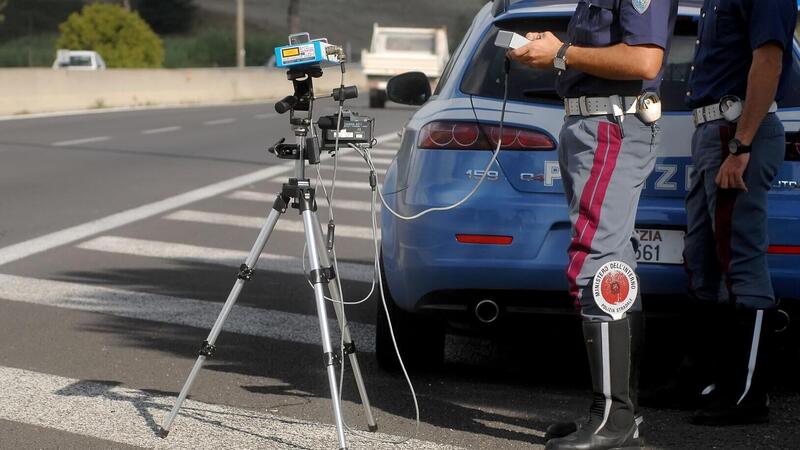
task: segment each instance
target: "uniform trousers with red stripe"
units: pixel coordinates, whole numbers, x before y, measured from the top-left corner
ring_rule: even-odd
[[[612,318],[598,307],[593,297],[591,285],[596,273],[607,262],[620,261],[637,270],[635,252],[639,242],[634,229],[637,208],[641,192],[654,167],[659,137],[657,125],[646,125],[634,115],[626,115],[622,123],[624,134],[611,116],[567,116],[559,138],[559,160],[572,228],[572,239],[568,251],[567,277],[571,292],[586,319],[608,321]],[[641,311],[641,298],[637,298],[631,310]]]
[[[732,302],[748,309],[775,309],[775,299],[767,264],[768,239],[767,220],[767,207],[768,193],[785,156],[785,129],[775,113],[766,115],[753,142],[749,164],[744,174],[747,192],[718,188],[715,181],[721,165],[728,153],[728,142],[735,136],[735,125],[723,120],[708,122],[697,127],[693,136],[692,153],[694,168],[686,201],[687,225],[684,254],[685,264],[693,296],[700,300],[723,303]]]

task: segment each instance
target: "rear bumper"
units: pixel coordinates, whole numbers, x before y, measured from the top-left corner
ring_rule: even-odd
[[[563,196],[552,194],[534,194],[492,195],[488,188],[483,195],[484,203],[478,198],[453,211],[442,214],[429,215],[412,222],[397,220],[383,212],[383,254],[388,286],[398,306],[408,311],[431,309],[436,302],[434,292],[462,292],[463,301],[453,300],[459,296],[449,295],[446,303],[453,308],[473,303],[480,297],[496,293],[498,297],[514,297],[518,302],[521,292],[530,292],[527,308],[558,308],[549,301],[557,298],[567,310],[573,304],[566,294],[568,287],[564,271],[567,264],[567,250],[571,237]],[[640,264],[638,270],[645,295],[686,295],[686,277],[682,265]],[[670,209],[661,204],[639,208],[639,218],[643,224],[678,223],[685,214],[681,204]],[[514,237],[511,245],[460,244],[455,238],[458,233]]]

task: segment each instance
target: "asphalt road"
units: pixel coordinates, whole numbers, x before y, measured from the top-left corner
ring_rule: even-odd
[[[217,356],[206,365],[167,441],[154,435],[192,366],[198,346],[204,340],[282,180],[292,169],[265,152],[265,147],[290,132],[286,119],[273,114],[270,105],[255,104],[220,107],[165,109],[0,121],[0,343],[0,448],[335,448],[327,381],[320,356],[318,324],[311,291],[301,272],[303,236],[298,215],[287,212],[264,253],[259,272],[247,287],[218,342]],[[361,434],[350,434],[352,448],[431,448],[512,449],[541,447],[546,424],[582,414],[587,404],[587,382],[576,321],[567,320],[529,323],[494,340],[449,336],[445,368],[411,373],[420,401],[422,422],[414,441],[399,446],[366,440]],[[689,426],[682,411],[646,410],[646,435],[652,448],[792,448],[800,437],[797,387],[787,380],[778,386],[771,425],[718,429]],[[339,201],[337,250],[347,298],[357,299],[369,292],[372,256],[364,165],[351,156],[343,158],[336,197]],[[373,355],[376,298],[348,309],[369,393],[384,441],[414,434],[412,403],[402,377],[379,369]],[[399,144],[395,133],[413,111],[398,107],[377,111],[355,106],[375,118],[381,139],[373,156],[383,172]],[[344,413],[353,429],[366,429],[356,389],[347,379],[343,395]],[[322,175],[330,178],[330,159],[323,160]],[[667,336],[675,330],[653,328]]]

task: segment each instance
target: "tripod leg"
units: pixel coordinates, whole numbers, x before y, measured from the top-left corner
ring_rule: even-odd
[[[337,374],[336,373],[337,355],[332,348],[328,322],[324,286],[331,277],[330,267],[322,267],[320,256],[324,249],[319,247],[315,230],[319,230],[319,223],[315,211],[312,211],[313,199],[309,201],[300,200],[310,263],[311,274],[311,281],[313,285],[320,326],[324,359],[329,380],[334,416],[340,449],[346,449],[346,444],[343,421],[339,399]]]
[[[333,300],[333,307],[341,330],[344,346],[344,353],[347,354],[351,365],[359,394],[364,408],[368,426],[370,431],[377,431],[377,424],[374,418],[356,352],[356,346],[352,338],[349,326],[344,311],[344,307],[341,303],[339,280],[334,276],[329,281],[329,291]],[[315,214],[314,218],[317,223],[315,234],[320,251],[320,261],[323,267],[332,267],[329,257],[327,253],[321,227]]]
[[[230,312],[237,300],[246,282],[252,279],[256,263],[281,215],[286,209],[288,199],[281,194],[276,200],[256,241],[245,262],[240,268],[236,281],[226,301],[207,338],[203,343],[199,352],[198,357],[179,395],[175,404],[160,430],[160,437],[165,438],[168,434],[170,429],[198,374],[207,358],[212,357],[215,351],[215,343]]]

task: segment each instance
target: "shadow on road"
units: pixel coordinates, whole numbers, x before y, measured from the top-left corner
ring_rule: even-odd
[[[544,444],[543,431],[552,421],[569,420],[584,414],[589,402],[587,369],[577,320],[548,320],[530,320],[497,336],[489,356],[478,356],[471,362],[446,363],[441,370],[418,371],[411,374],[420,399],[422,420],[426,425],[505,440],[518,445]],[[239,396],[263,396],[260,404],[271,404],[269,411],[292,415],[310,403],[327,404],[329,392],[319,346],[223,332],[218,341],[217,355],[204,370],[268,380],[263,383],[241,382]],[[784,365],[772,424],[764,427],[736,427],[724,430],[699,428],[686,424],[684,412],[646,410],[648,442],[656,447],[707,448],[712,445],[731,447],[763,440],[778,447],[787,442],[784,427],[790,425],[797,430],[796,403],[799,396],[796,384],[788,382],[798,374],[796,360]],[[220,280],[220,267],[185,264],[180,269],[111,271],[106,273],[66,272],[62,280],[186,297],[218,302],[226,297],[229,282]],[[151,349],[174,355],[187,374],[200,342],[205,339],[209,330],[102,315],[87,331],[114,335],[130,347]],[[248,288],[259,300],[248,299],[244,304],[315,315],[310,291],[302,276],[271,277],[267,272]],[[373,406],[395,417],[409,417],[414,409],[400,375],[381,371],[372,354],[361,354],[360,359]],[[663,381],[680,358],[680,332],[673,319],[658,319],[648,323],[648,350],[644,384],[652,386]],[[360,426],[358,394],[347,372],[343,399],[356,405],[349,408],[350,421]],[[356,320],[374,323],[374,302],[354,308]],[[142,414],[148,426],[155,430],[155,423],[144,408]],[[282,298],[281,304],[263,303],[262,298]],[[93,388],[94,395],[102,395],[101,388]],[[404,430],[381,430],[401,434]],[[797,357],[796,350],[787,357]]]

